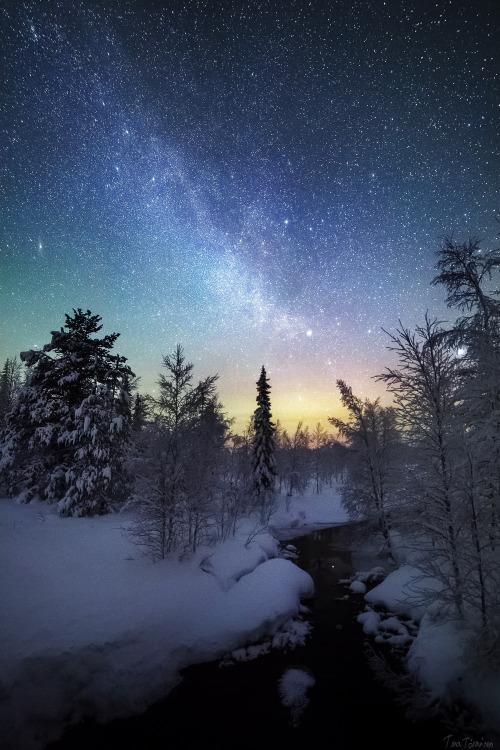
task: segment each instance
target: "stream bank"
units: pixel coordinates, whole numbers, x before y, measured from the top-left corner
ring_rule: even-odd
[[[191,666],[183,671],[183,680],[166,698],[150,708],[143,715],[112,721],[104,726],[88,721],[70,729],[59,742],[49,745],[50,750],[78,750],[91,747],[97,750],[114,747],[124,750],[185,750],[202,747],[233,748],[309,747],[323,745],[325,736],[337,750],[358,749],[381,743],[386,750],[410,747],[442,748],[451,729],[434,718],[413,724],[398,705],[394,693],[377,680],[366,656],[367,639],[356,618],[364,608],[363,596],[351,593],[344,582],[361,567],[380,565],[380,560],[361,557],[357,551],[359,531],[353,524],[313,530],[294,539],[282,539],[283,546],[293,545],[297,555],[295,562],[309,572],[315,583],[315,597],[303,602],[308,611],[303,615],[313,629],[303,645],[286,651],[274,649],[254,660],[222,666],[220,661]],[[280,690],[284,675],[304,675],[309,688],[287,699]]]

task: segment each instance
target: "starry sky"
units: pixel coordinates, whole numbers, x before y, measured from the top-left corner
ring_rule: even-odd
[[[382,0],[170,1],[8,0],[1,6],[2,94],[0,101],[0,139],[2,202],[0,260],[1,362],[25,349],[42,347],[74,307],[102,315],[104,333],[121,332],[116,348],[141,378],[141,391],[153,393],[163,357],[181,343],[198,379],[218,372],[220,399],[241,429],[255,408],[255,384],[264,363],[270,380],[273,415],[291,430],[300,418],[310,425],[340,412],[336,379],[345,379],[359,396],[387,398],[372,377],[392,362],[383,328],[420,325],[426,310],[445,321],[453,315],[444,305],[444,290],[431,286],[440,237],[451,234],[459,241],[478,235],[484,248],[498,247],[500,200],[500,7],[497,0]]]

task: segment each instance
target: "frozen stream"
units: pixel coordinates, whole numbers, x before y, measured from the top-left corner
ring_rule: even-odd
[[[314,599],[305,602],[313,629],[305,645],[286,652],[275,650],[252,661],[222,667],[217,663],[197,665],[185,669],[183,682],[165,699],[140,716],[111,722],[103,726],[89,722],[70,729],[60,741],[49,746],[51,750],[68,750],[116,748],[123,750],[170,750],[211,747],[222,748],[259,748],[326,747],[338,750],[352,750],[381,746],[386,750],[406,748],[444,747],[449,730],[435,721],[414,724],[405,718],[392,693],[376,680],[365,655],[364,646],[366,638],[355,618],[364,607],[363,597],[354,595],[345,598],[349,590],[339,581],[358,570],[380,565],[380,560],[363,560],[356,552],[358,534],[355,526],[338,526],[311,532],[292,541],[299,553],[297,563],[313,576],[316,589]],[[307,705],[284,706],[279,689],[280,681],[291,668],[310,685],[306,693]]]

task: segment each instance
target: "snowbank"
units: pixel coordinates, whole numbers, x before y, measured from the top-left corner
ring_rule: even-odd
[[[471,668],[465,657],[466,644],[474,637],[473,632],[463,621],[441,618],[439,603],[435,601],[426,607],[422,603],[422,591],[439,592],[442,583],[423,576],[419,569],[411,565],[404,565],[387,576],[384,581],[368,592],[364,597],[368,604],[367,611],[359,615],[357,619],[365,633],[375,637],[375,642],[385,642],[392,646],[406,646],[410,643],[407,658],[407,667],[428,694],[430,699],[446,703],[456,699],[467,702],[479,712],[485,723],[493,732],[500,734],[500,674],[479,674]],[[381,607],[388,613],[394,613],[399,617],[379,615],[371,607]],[[400,616],[412,618],[404,623],[399,620]],[[415,625],[414,621],[419,622],[418,629]]]
[[[475,670],[468,662],[465,654],[467,645],[475,637],[474,632],[462,621],[451,621],[442,619],[431,610],[423,616],[416,637],[408,653],[408,667],[432,697],[445,702],[455,699],[464,701],[475,708],[488,728],[500,738],[500,673],[491,673]]]
[[[423,603],[423,594],[427,591],[439,591],[441,584],[436,580],[424,577],[419,569],[410,565],[403,565],[388,575],[381,583],[366,594],[365,599],[369,604],[382,607],[398,614],[405,614],[418,621],[422,618],[426,608]]]
[[[418,678],[421,684],[427,688],[435,697],[441,698],[450,694],[454,691],[454,686],[460,682],[466,670],[466,666],[463,661],[463,648],[461,641],[465,634],[463,627],[458,627],[457,623],[447,620],[437,621],[427,613],[422,619],[417,636],[408,653],[408,667]]]
[[[101,721],[143,710],[148,704],[166,694],[179,680],[179,670],[190,664],[211,659],[271,633],[300,610],[300,598],[312,595],[312,578],[289,560],[277,557],[277,542],[268,532],[251,536],[253,525],[243,526],[237,536],[217,548],[204,548],[187,560],[170,559],[154,564],[148,561],[124,534],[125,519],[117,515],[90,519],[58,517],[53,506],[43,504],[17,505],[11,500],[0,500],[0,547],[2,619],[0,625],[0,727],[4,749],[35,750],[60,736],[64,727],[86,715]]]

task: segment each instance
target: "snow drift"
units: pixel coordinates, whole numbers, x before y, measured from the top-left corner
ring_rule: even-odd
[[[0,585],[3,614],[0,629],[0,723],[5,750],[37,750],[60,736],[65,727],[89,715],[102,721],[140,711],[170,691],[179,679],[179,670],[192,663],[211,659],[271,633],[299,611],[301,598],[312,594],[312,578],[287,559],[277,558],[277,541],[265,532],[257,535],[246,545],[250,530],[242,528],[237,536],[218,548],[205,548],[181,562],[174,558],[153,564],[130,542],[123,530],[127,520],[118,515],[95,518],[60,518],[52,505],[17,505],[8,499],[0,502],[1,563],[3,573]]]

